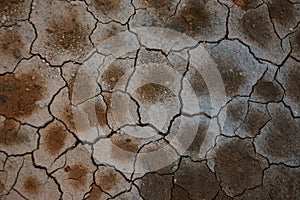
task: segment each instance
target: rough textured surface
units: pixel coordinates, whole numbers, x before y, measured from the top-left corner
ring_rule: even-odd
[[[15,24],[19,21],[22,20],[28,19],[30,11],[31,0],[18,0],[20,1],[12,0],[8,0],[4,2],[1,2],[0,15],[0,26],[7,26]]]
[[[170,199],[171,195],[172,181],[172,177],[170,176],[161,176],[157,174],[148,174],[141,179],[139,184],[141,188],[141,196],[145,199],[151,199],[155,198],[162,199]]]
[[[72,4],[69,2],[55,0],[57,1],[49,1],[37,2],[32,12],[32,20],[35,25],[38,35],[33,45],[33,52],[41,54],[44,57],[53,65],[60,65],[64,62],[70,60],[80,62],[87,56],[92,47],[89,37],[95,25],[96,21],[89,12],[86,11],[86,5],[82,2],[77,2]]]
[[[290,109],[285,108],[282,103],[280,104],[269,104],[268,109],[272,118],[266,126],[262,128],[261,133],[255,140],[255,145],[258,151],[264,155],[273,163],[284,163],[288,165],[297,166],[299,165],[299,142],[300,138],[298,133],[299,133],[300,124],[298,119],[293,119],[289,110]]]
[[[18,25],[19,26],[14,26],[10,28],[4,28],[4,27],[0,29],[0,53],[1,59],[0,74],[7,72],[12,72],[18,63],[22,58],[28,58],[29,56],[30,47],[34,39],[35,35],[33,27],[27,22],[23,22]]]
[[[241,11],[241,9],[233,7],[229,19],[229,38],[237,38],[241,40],[248,45],[256,57],[271,61],[278,64],[283,62],[283,61],[288,54],[290,48],[287,40],[283,40],[282,43],[280,39],[276,34],[273,28],[273,25],[269,17],[268,8],[265,4],[263,4],[255,9],[247,11],[246,13]]]
[[[252,144],[250,140],[246,139],[240,141],[236,138],[231,139],[223,137],[220,137],[218,143],[220,147],[216,147],[214,158],[214,169],[221,186],[226,193],[228,195],[232,197],[242,194],[246,189],[253,188],[262,184],[263,170],[267,167],[267,163],[265,159],[260,156],[256,155]]]
[[[191,199],[211,199],[215,197],[219,190],[219,185],[214,174],[210,171],[205,162],[197,163],[190,163],[190,160],[186,159],[183,159],[178,170],[175,174],[174,179],[174,183],[180,187],[178,188],[184,188],[184,189],[189,195]],[[177,189],[172,189],[173,195],[176,190]],[[192,174],[191,175],[191,171],[196,172]],[[200,190],[198,189],[201,188]]]
[[[212,199],[219,200],[242,199],[300,199],[300,77],[300,0],[71,0],[0,0],[0,200],[60,200],[81,199],[94,200],[188,200]]]
[[[288,59],[285,64],[283,68],[279,70],[278,76],[278,80],[282,83],[282,85],[285,90],[284,102],[289,105],[292,109],[292,112],[294,116],[299,116],[300,114],[300,93],[298,89],[300,85],[299,77],[300,73],[300,64],[293,59]]]
[[[264,185],[252,190],[247,191],[242,195],[235,199],[245,199],[243,200],[250,199],[297,199],[300,195],[298,186],[299,182],[299,168],[289,168],[283,165],[276,166],[272,166],[265,171],[265,175],[263,181]]]

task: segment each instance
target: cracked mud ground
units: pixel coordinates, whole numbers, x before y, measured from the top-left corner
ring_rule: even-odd
[[[77,0],[0,0],[0,200],[39,199],[87,200],[118,199],[131,200],[240,199],[300,199],[300,0]],[[202,63],[193,63],[191,59],[201,46],[208,53],[213,64],[206,66],[209,71],[215,65],[222,79],[226,97],[221,106],[216,108],[207,79],[196,67]],[[167,29],[196,43],[187,42],[176,48],[162,40],[155,41],[155,29]],[[130,44],[132,48],[123,55],[114,52],[126,49]],[[212,83],[217,82],[217,75],[210,77]],[[171,35],[167,35],[172,41],[177,39]],[[211,131],[210,124],[217,125]],[[154,154],[165,147],[165,151]]]

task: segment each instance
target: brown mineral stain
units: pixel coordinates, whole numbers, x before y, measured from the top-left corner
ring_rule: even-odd
[[[269,116],[266,109],[264,110],[260,110],[253,108],[250,107],[250,108],[246,117],[243,122],[243,126],[250,136],[254,137],[258,134],[260,133],[260,129],[264,126],[269,119]]]
[[[136,152],[137,153],[139,149],[139,143],[137,139],[135,138],[131,138],[119,135],[114,135],[111,139],[112,145],[113,145],[111,149],[111,157],[116,160],[124,161],[132,159]]]
[[[299,59],[300,55],[300,29],[298,26],[298,28],[294,34],[292,35],[291,36],[291,40],[292,54],[294,57]]]
[[[53,156],[58,154],[64,146],[67,138],[67,132],[65,128],[61,125],[54,125],[56,126],[51,126],[51,128],[47,130],[47,131],[44,137],[44,143],[46,150],[49,154]]]
[[[276,110],[272,110],[271,115],[272,120],[267,124],[268,128],[266,129],[265,136],[262,148],[265,154],[269,155],[271,157],[279,159],[285,159],[289,158],[291,160],[297,160],[299,157],[299,149],[300,139],[299,135],[300,129],[299,123],[295,122],[288,109],[281,105],[281,107],[276,107]]]
[[[37,178],[30,176],[29,177],[28,176],[23,184],[23,187],[26,192],[30,194],[37,194],[39,192],[41,185],[41,184]]]
[[[198,154],[196,153],[199,153],[201,146],[201,145],[203,142],[205,138],[207,130],[208,130],[208,124],[207,124],[201,120],[199,123],[197,133],[194,138],[192,143],[190,145],[188,149],[188,151]],[[208,119],[205,120],[209,121]]]
[[[26,7],[25,2],[27,1],[23,0],[3,0],[1,1],[0,12],[0,19],[3,19],[4,15],[6,19],[5,22],[14,23],[18,20],[19,20],[19,16],[24,15],[24,7]],[[1,25],[1,21],[0,23]]]
[[[68,82],[68,92],[70,101],[72,102],[73,96],[74,86],[78,72],[78,70],[77,68],[74,74],[74,76],[73,74]]]
[[[0,182],[0,194],[2,194],[2,192],[3,192],[5,188],[5,184],[1,181]]]
[[[178,15],[171,19],[170,23],[167,24],[167,27],[186,34],[192,36],[196,36],[200,33],[207,28],[211,27],[211,13],[209,12],[205,6],[205,1],[194,0],[190,0],[178,11]]]
[[[152,143],[148,144],[146,144],[148,145],[144,147],[141,152],[144,153],[148,153],[156,151],[160,149],[160,148],[162,148],[157,145]]]
[[[177,200],[190,199],[189,196],[188,192],[186,191],[182,188],[175,184],[173,189],[172,190],[172,200]]]
[[[180,168],[176,171],[175,176],[177,186],[178,185],[185,189],[190,195],[191,199],[214,199],[220,188],[219,189],[219,184],[216,179],[215,175],[210,171],[205,162],[192,162],[189,160],[182,160],[180,166]],[[201,188],[201,190],[198,189]]]
[[[272,101],[276,102],[280,101],[283,95],[283,91],[280,90],[279,85],[278,85],[274,82],[267,81],[261,80],[260,79],[254,89],[254,94],[256,94],[261,97],[266,101]]]
[[[92,0],[91,5],[98,11],[102,14],[107,15],[111,12],[117,10],[121,8],[122,0]]]
[[[173,92],[168,88],[162,85],[154,83],[150,83],[142,86],[137,89],[136,92],[138,96],[138,99],[145,103],[149,103],[153,104],[159,102],[163,102],[165,99],[170,97],[173,96]]]
[[[242,119],[241,118],[245,112],[245,105],[242,103],[235,103],[233,104],[228,106],[226,111],[227,113],[228,119],[229,119],[234,122],[240,120],[238,119]]]
[[[215,157],[215,168],[217,176],[220,181],[223,188],[227,187],[226,193],[231,196],[238,195],[242,193],[246,188],[252,187],[260,184],[261,179],[263,171],[260,161],[251,156],[251,152],[255,152],[250,141],[243,140],[237,139],[230,139],[229,141],[218,148]]]
[[[227,62],[219,63],[218,61],[218,65],[223,65],[223,67],[219,69],[221,73],[222,78],[225,84],[225,89],[227,94],[230,95],[237,95],[239,91],[239,88],[245,84],[246,78],[247,77],[244,77],[238,68],[233,66],[230,61],[225,61]],[[229,67],[234,67],[230,70],[229,71]]]
[[[63,112],[62,119],[67,126],[71,131],[76,131],[76,127],[74,121],[73,113],[72,109],[72,105],[71,104],[67,104],[69,105],[66,105]]]
[[[111,110],[112,104],[112,99],[111,101],[112,96],[111,93],[102,93],[103,98],[106,105],[107,106],[107,110]]]
[[[7,11],[6,12],[14,10],[15,8],[24,2],[26,1],[24,0],[6,0],[1,2],[0,12],[2,13],[3,11]]]
[[[157,9],[164,7],[167,5],[168,5],[173,1],[167,0],[146,0],[147,4],[149,4],[149,6],[154,8]]]
[[[73,9],[69,11],[69,13],[60,18],[53,19],[50,21],[46,30],[49,36],[48,35],[49,41],[49,45],[58,50],[77,51],[75,52],[82,50],[86,44],[87,36],[88,38],[88,33],[78,17],[78,11],[74,9]]]
[[[111,142],[118,147],[124,150],[124,151],[135,152],[135,153],[139,150],[139,146],[136,140],[124,137],[125,136],[115,136],[111,138]]]
[[[100,188],[99,188],[94,184],[93,184],[91,192],[87,199],[88,200],[100,200],[102,196],[102,192],[103,193]]]
[[[16,117],[16,118],[29,116],[33,113],[36,107],[36,102],[42,99],[43,94],[44,90],[43,81],[39,75],[31,73],[21,74],[19,77],[14,74],[9,74],[0,77],[0,114],[10,118]]]
[[[270,10],[270,14],[273,19],[278,23],[282,25],[287,25],[288,22],[295,19],[295,10],[294,6],[292,2],[288,0],[270,0],[272,1],[268,1],[268,3]]]
[[[125,73],[124,72],[121,68],[114,66],[113,66],[108,69],[102,74],[102,79],[107,87],[111,90],[115,87],[117,83],[120,79]]]
[[[117,180],[116,173],[112,170],[111,170],[107,172],[101,172],[97,174],[96,180],[96,184],[100,186],[104,191],[108,191],[116,185]]]
[[[271,23],[267,17],[263,13],[259,12],[247,12],[243,17],[241,21],[241,23],[242,29],[244,33],[250,40],[254,42],[258,45],[263,48],[267,48],[268,44],[272,39],[272,35],[271,35],[273,32]]]
[[[146,0],[146,2],[149,6],[159,10],[162,9],[168,9],[169,7],[169,10],[172,4],[172,1],[170,0]]]
[[[293,55],[296,59],[300,59],[300,29],[299,26],[295,33],[294,32],[291,36],[291,41],[292,57]]]
[[[246,1],[244,0],[233,0],[234,4],[235,4],[240,7],[243,7]]]
[[[222,190],[221,189],[215,199],[216,200],[232,200],[232,198],[226,195],[226,193]]]
[[[20,126],[16,121],[7,119],[5,120],[4,120],[3,124],[0,124],[0,145],[6,145],[10,146],[19,145],[27,141],[28,140],[28,136],[24,133],[20,131],[19,132]]]
[[[300,31],[298,31],[296,37],[296,41],[295,41],[298,47],[298,49],[300,49]],[[298,51],[299,51],[300,50],[298,50]]]
[[[233,0],[233,3],[237,6],[241,8],[246,11],[247,10],[253,8],[254,8],[260,4],[262,2],[259,0]]]
[[[104,126],[107,125],[106,110],[100,103],[101,102],[96,102],[95,108],[97,119],[98,122],[100,126]]]
[[[112,25],[109,29],[108,29],[104,31],[105,32],[101,34],[101,41],[98,42],[100,42],[104,41],[110,38],[118,33],[123,31],[120,27],[119,25],[113,24]]]
[[[20,59],[22,57],[22,53],[21,52],[24,47],[24,43],[21,37],[17,31],[13,30],[7,30],[9,31],[5,31],[1,34],[0,32],[0,50],[5,56],[12,57],[16,59]]]
[[[87,177],[88,169],[84,166],[80,164],[76,164],[72,166],[67,166],[65,169],[65,171],[67,174],[69,181],[70,179],[70,185],[71,183],[72,187],[77,189],[82,187],[86,184],[87,180]]]
[[[286,89],[289,97],[291,97],[291,99],[299,104],[300,104],[300,89],[299,91],[300,85],[300,69],[299,71],[298,66],[293,66],[289,72],[287,79],[287,84]]]
[[[191,74],[191,77],[189,79],[190,82],[192,87],[195,92],[197,96],[205,95],[209,95],[209,92],[206,84],[203,78],[202,78],[200,73],[198,72],[194,72],[196,73]]]
[[[141,179],[140,194],[143,198],[144,199],[171,199],[171,192],[173,184],[172,183],[172,177],[168,175],[162,176],[158,174],[153,174],[149,173],[146,175]]]

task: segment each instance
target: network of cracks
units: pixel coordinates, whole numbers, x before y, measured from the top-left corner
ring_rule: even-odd
[[[0,199],[14,200],[23,199],[89,199],[159,200],[172,199],[300,199],[300,0],[68,0],[6,0],[0,2]],[[216,103],[219,97],[218,89],[225,94],[220,104]],[[201,57],[201,64],[192,60]]]

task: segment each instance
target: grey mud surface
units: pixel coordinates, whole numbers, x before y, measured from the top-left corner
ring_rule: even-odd
[[[147,200],[254,199],[300,199],[300,0],[73,0],[1,0],[0,5],[0,199],[7,200],[43,199],[86,200],[118,199],[123,200]],[[192,58],[200,47],[207,52],[213,65],[208,64],[206,70],[215,66],[222,80],[226,96],[222,104],[216,108],[207,79],[196,67],[202,63],[192,63]],[[164,40],[155,40],[158,29],[170,30],[190,41],[176,47],[168,44],[165,39],[176,40],[174,35],[163,36]],[[217,82],[217,75],[208,77],[212,83]],[[169,147],[164,151],[149,157],[163,147]],[[127,52],[119,56],[118,51]]]

